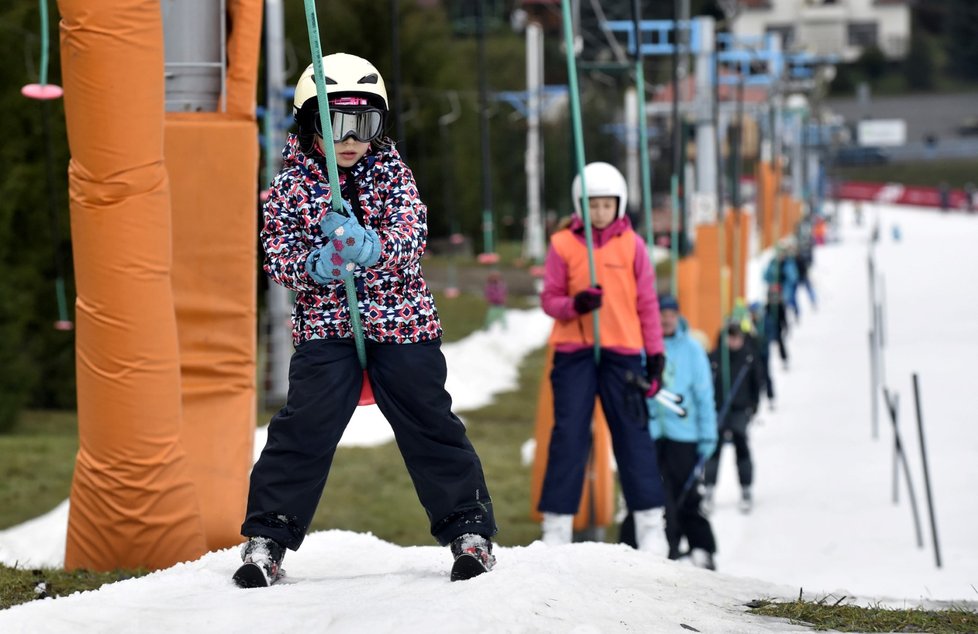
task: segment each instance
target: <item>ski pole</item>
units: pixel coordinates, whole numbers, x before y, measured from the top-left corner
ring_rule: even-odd
[[[322,51],[315,5],[315,0],[304,0],[304,5],[317,93],[317,99],[327,165],[327,176],[330,187],[330,199],[332,210],[342,215],[346,215],[341,196],[335,195],[339,188],[339,179],[334,146],[332,142],[333,135],[322,58]],[[352,275],[344,278],[344,284],[354,341],[363,376],[359,405],[367,405],[375,403],[366,367],[367,363],[363,331],[354,279]]]
[[[723,422],[730,410],[735,395],[739,390],[740,385],[746,376],[747,371],[753,362],[753,356],[748,355],[743,366],[739,370],[723,404],[717,415],[717,422],[718,428],[723,428]]]
[[[327,175],[330,186],[330,200],[333,211],[343,215],[347,215],[343,208],[341,196],[336,195],[339,189],[339,179],[334,147],[332,142],[333,136],[327,93],[325,86],[325,76],[322,60],[322,54],[315,0],[304,0],[304,5],[318,100],[320,118],[327,164]],[[366,357],[363,332],[355,284],[352,275],[344,278],[345,288],[357,355],[362,369],[366,370]],[[369,382],[365,372],[364,381]]]
[[[561,0],[563,27],[569,88],[571,117],[572,121],[576,166],[581,182],[581,211],[588,255],[589,275],[590,283],[592,287],[597,285],[597,280],[593,238],[591,229],[589,205],[584,170],[585,166],[584,143],[581,109],[572,21],[572,14],[569,0]],[[599,312],[595,310],[593,314],[594,355],[596,362],[600,360]]]
[[[695,483],[701,476],[705,468],[706,463],[710,456],[700,456],[696,464],[687,479],[676,502],[676,507],[681,508],[693,487]]]

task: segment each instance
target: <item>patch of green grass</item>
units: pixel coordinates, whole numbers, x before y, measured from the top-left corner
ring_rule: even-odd
[[[337,451],[323,498],[311,525],[312,530],[336,528],[371,533],[385,540],[402,545],[427,545],[435,543],[429,532],[429,524],[395,444],[390,443],[377,447],[342,447]],[[530,520],[530,468],[521,465],[520,450],[522,444],[533,436],[538,386],[545,359],[542,349],[525,358],[521,366],[519,386],[516,390],[500,395],[492,405],[473,411],[459,413],[468,426],[468,435],[482,461],[500,532],[495,540],[502,545],[525,545],[539,537],[539,526]]]
[[[801,601],[782,603],[763,600],[754,601],[747,605],[753,614],[788,619],[793,622],[808,625],[819,631],[829,630],[848,632],[926,632],[933,633],[978,632],[978,613],[971,610],[952,608],[943,610],[903,609],[891,609],[879,607],[865,607],[841,604],[844,597],[831,604],[824,600],[815,602]]]
[[[83,570],[67,571],[52,569],[34,569],[12,568],[0,565],[0,610],[36,599],[69,595],[77,592],[98,589],[102,585],[147,574],[146,570],[132,571],[94,572]]]
[[[424,267],[435,266],[446,266],[452,262],[457,268],[476,269],[486,269],[486,265],[481,263],[477,259],[478,254],[482,252],[482,242],[473,245],[474,253],[469,256],[458,255],[454,256],[443,253],[436,254],[429,252],[424,255]],[[497,268],[527,268],[531,263],[523,259],[523,246],[522,241],[503,241],[495,243],[495,251],[499,258],[499,262],[493,265]]]
[[[10,432],[0,435],[0,528],[10,527],[38,516],[54,508],[69,495],[75,456],[78,450],[77,417],[74,412],[29,411],[24,413],[16,425]]]
[[[457,341],[480,329],[484,326],[488,305],[484,298],[478,295],[469,293],[463,293],[456,297],[449,299],[441,293],[434,293],[435,301],[444,332],[442,341],[446,343]],[[524,309],[530,307],[530,302],[528,298],[517,296],[510,296],[507,303],[507,307]]]

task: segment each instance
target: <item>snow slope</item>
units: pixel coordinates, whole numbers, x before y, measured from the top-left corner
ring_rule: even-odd
[[[301,550],[285,557],[290,582],[268,589],[239,591],[228,580],[239,559],[232,548],[151,575],[106,586],[98,591],[31,603],[0,612],[0,632],[228,632],[251,628],[311,632],[563,632],[688,631],[683,625],[710,632],[792,631],[800,629],[784,622],[745,615],[744,603],[754,598],[795,598],[802,587],[806,598],[843,597],[902,606],[978,599],[978,497],[972,492],[978,476],[978,432],[971,402],[971,369],[978,354],[978,321],[972,315],[978,299],[978,219],[914,209],[866,207],[871,213],[864,226],[856,226],[847,206],[841,212],[841,242],[818,248],[814,273],[820,300],[817,312],[802,298],[802,320],[789,337],[790,371],[774,363],[778,410],[764,410],[751,429],[756,473],[754,513],[745,517],[734,508],[738,492],[731,447],[723,455],[714,521],[721,573],[710,573],[615,545],[579,544],[549,549],[541,545],[495,549],[499,564],[493,573],[462,584],[448,582],[449,553],[437,546],[399,547],[364,534],[330,530],[309,535]],[[900,428],[914,480],[926,548],[917,548],[905,484],[901,480],[899,505],[892,502],[892,429],[882,410],[875,439],[869,401],[869,315],[867,263],[871,218],[876,211],[883,231],[875,252],[877,268],[885,278],[886,330],[885,383],[900,395]],[[504,388],[489,383],[515,381],[515,362],[546,338],[547,322],[537,311],[525,311],[526,324],[510,325],[510,333],[480,333],[455,345],[461,356],[449,358],[451,389],[460,410]],[[49,515],[0,533],[0,556],[4,562],[48,561],[63,550],[66,504]],[[943,568],[934,566],[909,373],[919,373]],[[516,335],[526,343],[497,352]],[[355,442],[360,425],[352,425],[347,443]],[[370,434],[368,443],[383,441],[382,434]]]

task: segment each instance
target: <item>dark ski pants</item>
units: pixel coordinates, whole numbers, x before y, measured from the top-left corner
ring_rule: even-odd
[[[267,443],[252,471],[246,518],[241,529],[243,536],[267,536],[294,550],[301,545],[322,494],[337,446],[358,402],[363,376],[352,340],[326,339],[300,343],[290,362],[288,402],[270,421]],[[465,532],[492,536],[497,530],[480,460],[466,436],[463,424],[451,411],[451,398],[444,387],[447,371],[439,340],[414,344],[383,344],[366,341],[368,372],[377,406],[391,425],[397,443],[420,500],[431,522],[431,534],[444,546]]]
[[[689,549],[700,548],[712,553],[716,552],[716,545],[710,522],[700,510],[701,498],[696,481],[684,495],[683,489],[698,462],[697,443],[673,441],[663,438],[656,441],[658,462],[666,493],[666,534],[669,545],[669,559],[677,559],[680,555],[680,540],[685,535]]]
[[[770,342],[768,342],[764,345],[764,349],[760,355],[760,360],[766,394],[768,401],[773,401],[775,398],[775,394],[772,375],[770,369]]]
[[[788,360],[788,355],[783,332],[779,331],[776,336],[775,341],[778,347],[779,355],[782,361],[786,363]]]
[[[551,375],[554,403],[554,426],[549,447],[548,462],[538,509],[542,512],[574,515],[579,508],[592,441],[592,418],[595,402],[595,396],[599,396],[609,428],[622,491],[629,509],[638,511],[663,506],[666,500],[658,468],[654,444],[648,430],[648,415],[644,395],[635,386],[626,383],[626,374],[630,372],[637,376],[645,376],[640,355],[627,355],[601,350],[599,364],[595,363],[593,348],[570,353],[555,352]]]
[[[808,278],[804,278],[798,282],[798,288],[804,288],[808,295],[811,305],[813,309],[817,307],[817,297],[813,286],[811,282]]]
[[[750,418],[750,410],[731,410],[728,414],[724,425],[720,428],[719,441],[716,451],[706,463],[704,477],[705,483],[710,486],[715,485],[721,452],[726,440],[731,440],[735,448],[739,481],[742,488],[751,486],[753,478],[753,468],[751,454],[748,442],[747,428]]]

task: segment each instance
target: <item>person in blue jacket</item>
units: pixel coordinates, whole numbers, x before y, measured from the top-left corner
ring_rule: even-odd
[[[682,538],[686,538],[690,558],[695,565],[714,570],[715,539],[709,520],[700,508],[701,497],[696,479],[690,480],[694,472],[702,469],[704,463],[716,450],[718,438],[713,381],[709,359],[702,345],[688,333],[688,325],[679,312],[678,301],[668,294],[658,299],[665,347],[666,366],[663,375],[663,388],[683,397],[682,404],[688,414],[682,418],[653,399],[649,400],[650,432],[656,443],[660,471],[666,491],[666,533],[670,548],[670,560],[682,556],[680,545]]]
[[[797,288],[799,280],[799,273],[793,256],[784,246],[777,246],[776,255],[769,263],[764,273],[764,280],[770,288],[777,287],[781,290],[781,298],[785,305],[794,313],[796,323],[801,315],[797,301]]]

